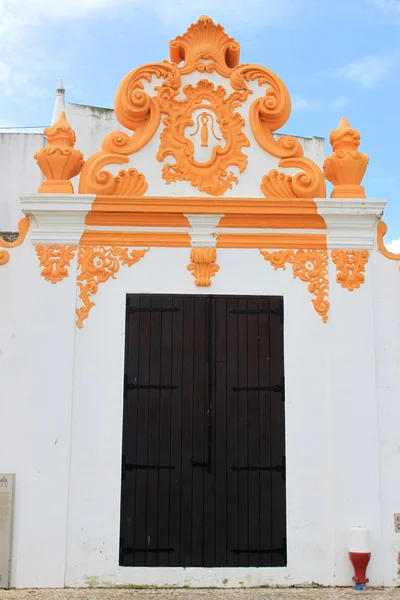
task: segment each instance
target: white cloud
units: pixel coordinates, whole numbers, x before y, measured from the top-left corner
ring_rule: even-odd
[[[384,15],[392,19],[400,20],[400,0],[371,0],[371,4],[376,6],[382,10]]]
[[[304,98],[294,95],[292,97],[292,110],[310,110],[320,108],[343,108],[349,104],[350,100],[347,96],[343,96],[324,102],[313,99]]]
[[[400,238],[397,238],[389,243],[386,247],[390,252],[396,253],[400,253]]]
[[[355,83],[360,84],[365,87],[372,87],[378,83],[386,77],[393,62],[393,58],[380,56],[367,56],[358,60],[351,62],[344,66],[337,69],[332,72],[333,77],[341,79],[346,79]]]
[[[320,104],[318,101],[310,99],[304,98],[299,98],[293,95],[292,100],[292,106],[293,110],[307,110],[311,109],[318,108]]]

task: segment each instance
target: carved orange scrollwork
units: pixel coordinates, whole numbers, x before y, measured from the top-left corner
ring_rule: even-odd
[[[332,250],[331,255],[333,261],[337,268],[337,282],[341,284],[342,287],[352,291],[360,286],[365,280],[364,274],[365,270],[365,266],[368,261],[369,255],[369,250]]]
[[[22,244],[25,239],[30,226],[30,221],[28,217],[24,217],[19,220],[18,225],[18,235],[17,239],[11,242],[4,239],[0,235],[0,248],[7,248],[7,249],[16,247]],[[6,250],[0,250],[0,266],[8,263],[10,256],[9,252]]]
[[[39,260],[40,266],[43,267],[41,274],[46,280],[54,284],[68,277],[68,268],[70,265],[72,260],[75,256],[76,246],[60,245],[37,245],[36,250]]]
[[[295,167],[302,168],[304,172],[300,172],[293,176],[289,176],[274,169],[264,176],[261,185],[261,190],[267,198],[321,198],[326,196],[326,189],[324,177],[322,172],[314,162],[307,158],[302,157],[293,159],[283,159],[279,162],[279,166],[286,168]]]
[[[232,188],[232,184],[239,182],[232,172],[228,172],[228,167],[237,166],[241,174],[247,166],[247,156],[242,151],[242,147],[248,147],[250,143],[243,131],[245,121],[235,110],[248,97],[250,90],[232,93],[226,98],[226,90],[221,86],[215,87],[213,83],[203,79],[194,86],[188,85],[183,88],[186,99],[181,101],[160,97],[161,111],[168,115],[164,120],[165,128],[160,136],[161,143],[157,157],[162,162],[167,156],[175,157],[175,163],[165,165],[162,174],[167,183],[182,180],[189,181],[200,190],[217,197]],[[185,128],[194,126],[196,119],[202,119],[201,137],[202,147],[208,147],[209,136],[207,123],[210,123],[213,136],[217,142],[222,137],[225,141],[224,145],[214,145],[211,156],[207,161],[196,161],[194,143],[185,136]],[[217,135],[214,129],[214,121],[219,125],[221,137]],[[200,127],[189,135],[194,136]],[[193,114],[197,110],[202,111],[197,115]]]
[[[200,248],[193,248],[190,257],[191,262],[187,267],[187,268],[195,278],[195,282],[196,286],[207,287],[211,286],[211,277],[215,277],[215,273],[219,271],[219,265],[215,264],[216,260],[216,248],[198,247]]]
[[[99,284],[107,281],[110,277],[114,278],[121,265],[126,265],[131,266],[136,263],[144,256],[148,249],[130,251],[126,248],[112,247],[111,248],[87,246],[80,246],[78,253],[78,275],[77,279],[80,292],[79,297],[82,301],[84,305],[76,310],[77,318],[77,327],[83,328],[83,322],[88,316],[91,309],[96,304],[90,298],[97,293]]]
[[[171,98],[179,92],[181,76],[177,67],[167,62],[149,64],[135,69],[126,75],[117,89],[115,100],[115,113],[120,123],[134,133],[130,136],[123,131],[114,131],[107,135],[103,141],[101,150],[92,155],[87,161],[81,173],[79,193],[91,193],[107,195],[143,195],[147,189],[147,184],[144,180],[144,176],[140,175],[141,182],[138,188],[134,187],[139,181],[133,181],[129,189],[122,189],[119,184],[121,179],[129,179],[129,172],[121,170],[115,178],[112,173],[102,169],[109,164],[121,164],[130,162],[128,156],[137,152],[141,149],[151,140],[158,128],[161,120],[161,114],[159,104],[159,97]],[[151,82],[153,77],[164,79],[162,85],[157,88],[158,96],[152,97],[144,91],[143,81]]]
[[[279,268],[286,269],[286,263],[292,264],[293,274],[293,278],[298,278],[302,281],[308,283],[308,290],[314,297],[312,301],[315,310],[321,316],[324,323],[328,320],[329,303],[328,299],[329,287],[329,282],[327,278],[328,270],[328,255],[327,251],[321,250],[300,250],[296,251],[286,250],[282,250],[271,252],[264,250],[259,250],[265,260],[270,262],[276,271]]]
[[[237,68],[231,76],[231,84],[234,89],[246,89],[248,81],[257,80],[259,85],[268,85],[264,98],[257,98],[252,104],[250,110],[250,126],[257,142],[263,150],[280,159],[279,167],[286,168],[299,168],[304,170],[293,177],[280,173],[276,170],[272,170],[262,179],[261,190],[267,198],[303,198],[326,197],[326,188],[324,175],[319,167],[312,161],[304,156],[304,152],[299,140],[291,136],[281,136],[276,140],[273,134],[287,122],[291,112],[291,102],[289,93],[283,81],[275,74],[266,68],[256,65],[244,65]]]

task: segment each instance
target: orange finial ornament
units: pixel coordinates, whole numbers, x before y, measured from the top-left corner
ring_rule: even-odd
[[[76,135],[70,124],[67,122],[65,112],[62,111],[58,120],[52,126],[45,129],[44,134],[48,141],[48,146],[41,149],[34,155],[38,165],[46,179],[41,184],[38,189],[38,193],[74,193],[74,189],[70,180],[81,172],[84,164],[84,156],[79,150],[74,148],[76,140]]]
[[[334,152],[326,158],[323,169],[325,176],[334,186],[331,196],[333,198],[366,198],[364,187],[361,184],[363,178],[369,161],[368,156],[358,151],[360,140],[360,135],[358,131],[352,129],[347,119],[343,117],[337,129],[330,132],[330,142]]]

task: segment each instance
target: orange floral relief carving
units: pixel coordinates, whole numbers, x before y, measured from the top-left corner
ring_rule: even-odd
[[[232,184],[239,182],[232,172],[228,172],[228,167],[237,166],[241,174],[247,166],[247,156],[242,152],[242,148],[250,146],[250,142],[242,130],[246,122],[235,109],[246,99],[250,91],[235,92],[226,97],[226,90],[221,86],[215,87],[213,83],[203,79],[194,86],[188,85],[183,88],[186,100],[179,100],[160,97],[161,110],[168,116],[164,119],[165,128],[160,136],[161,144],[156,158],[162,162],[167,156],[175,157],[175,162],[164,166],[162,174],[167,183],[181,180],[190,181],[194,187],[211,195],[218,196],[232,188]],[[197,119],[201,119],[201,147],[208,147],[210,137],[217,141],[223,139],[225,144],[215,144],[207,161],[198,161],[195,157],[195,144],[185,134],[185,129],[196,125]],[[220,135],[215,132],[215,124],[219,125]],[[200,121],[197,128],[191,135],[195,135],[200,128]]]
[[[321,316],[324,323],[328,321],[329,302],[328,298],[329,290],[329,282],[327,278],[328,270],[328,252],[324,250],[300,250],[296,251],[288,250],[282,250],[271,252],[264,250],[259,250],[265,260],[270,262],[276,271],[279,268],[286,269],[286,263],[292,264],[293,274],[293,278],[298,278],[302,281],[308,283],[308,290],[314,296],[312,302],[315,310]]]
[[[68,277],[68,268],[71,264],[71,260],[75,257],[76,246],[62,245],[36,245],[36,252],[38,256],[40,265],[42,267],[41,275],[48,281],[54,284]]]
[[[121,265],[126,265],[131,266],[139,261],[149,249],[137,250],[129,250],[128,248],[110,247],[111,248],[88,246],[80,246],[78,252],[78,275],[77,280],[80,293],[79,297],[82,301],[83,305],[76,310],[77,318],[77,327],[83,328],[83,321],[87,318],[92,307],[95,306],[95,302],[91,300],[92,296],[97,293],[99,284],[107,281],[110,277],[114,279]]]
[[[191,263],[187,267],[187,268],[195,278],[195,282],[196,286],[207,287],[211,286],[211,277],[215,277],[215,273],[219,271],[219,265],[215,264],[216,260],[216,248],[199,247],[197,248],[193,248],[191,252],[190,259]]]
[[[352,291],[360,286],[365,280],[364,276],[366,263],[368,262],[369,254],[369,250],[332,250],[331,253],[332,259],[337,269],[337,282],[341,284],[342,287]]]
[[[11,242],[7,241],[0,236],[0,248],[7,248],[7,249],[16,247],[22,244],[25,239],[30,226],[30,221],[28,217],[24,217],[19,220],[18,225],[18,235],[17,239]],[[0,250],[0,266],[8,263],[10,256],[8,250]]]

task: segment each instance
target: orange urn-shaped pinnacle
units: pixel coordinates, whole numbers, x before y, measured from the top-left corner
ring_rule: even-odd
[[[79,150],[74,148],[76,140],[76,135],[70,124],[67,122],[65,112],[62,112],[57,122],[44,130],[44,134],[48,141],[48,146],[41,149],[34,155],[38,165],[46,179],[41,184],[38,189],[38,193],[74,193],[74,189],[70,180],[81,172],[84,164],[84,156]]]
[[[358,151],[360,140],[360,135],[358,131],[352,129],[347,119],[343,117],[337,129],[330,132],[330,142],[334,153],[330,155],[325,160],[323,168],[325,176],[334,186],[331,196],[333,198],[365,198],[365,191],[361,183],[367,168],[368,162],[368,156]]]

